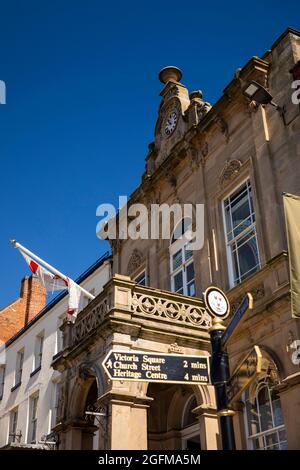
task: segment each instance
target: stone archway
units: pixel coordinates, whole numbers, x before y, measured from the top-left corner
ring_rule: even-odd
[[[96,415],[90,413],[98,412],[98,398],[103,394],[104,388],[104,379],[101,371],[96,364],[87,363],[83,363],[80,367],[77,375],[68,387],[69,403],[66,412],[65,424],[59,430],[61,433],[61,441],[63,444],[62,448],[75,450],[82,449],[86,450],[99,449],[101,440],[103,440],[103,431],[102,426],[99,426],[100,421]],[[99,428],[101,428],[101,432],[99,434]]]
[[[216,412],[213,405],[209,400],[209,392],[201,387],[181,384],[165,384],[151,383],[148,387],[147,396],[153,399],[148,410],[148,450],[180,450],[184,449],[191,450],[213,448],[217,448],[218,430],[218,424]],[[211,433],[208,440],[207,433]]]

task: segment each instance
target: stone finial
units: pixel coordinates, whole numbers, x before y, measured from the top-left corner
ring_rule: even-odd
[[[202,100],[203,94],[201,90],[196,90],[198,91],[194,91],[190,93],[189,97],[191,101],[194,100],[198,101]]]
[[[168,66],[164,68],[159,72],[159,79],[162,83],[166,84],[167,83],[171,80],[178,82],[180,82],[180,81],[182,77],[182,73],[180,69],[174,66]]]

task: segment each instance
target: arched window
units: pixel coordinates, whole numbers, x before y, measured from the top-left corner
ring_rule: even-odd
[[[193,393],[188,399],[186,403],[183,411],[182,420],[182,428],[181,432],[182,436],[182,448],[186,450],[200,450],[200,429],[199,422],[196,415],[193,411],[197,408],[197,401],[196,397]]]
[[[182,428],[187,428],[185,427],[193,425],[198,422],[197,417],[195,413],[193,413],[193,411],[197,406],[197,400],[195,395],[192,395],[187,402],[185,407],[184,410],[182,420]]]
[[[270,382],[265,380],[256,384],[254,391],[250,396],[249,390],[245,393],[246,410],[247,430],[249,442],[249,447],[253,449],[274,450],[282,450],[287,449],[287,439],[281,407],[280,399],[274,388]]]
[[[172,291],[185,295],[194,296],[196,295],[193,253],[190,247],[192,241],[189,236],[191,229],[192,221],[188,217],[180,221],[175,228],[171,239],[170,250],[170,261],[171,283],[171,287]]]

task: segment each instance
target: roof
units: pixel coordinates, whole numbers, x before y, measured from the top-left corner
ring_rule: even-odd
[[[41,318],[49,311],[61,300],[68,295],[67,289],[59,294],[40,311],[36,316],[21,329],[11,338],[6,342],[6,347],[10,346],[12,343],[24,333],[36,322]],[[105,261],[109,260],[111,258],[111,254],[109,252],[105,252],[99,259],[78,277],[75,281],[78,284],[80,284],[95,272],[99,267],[103,265]]]

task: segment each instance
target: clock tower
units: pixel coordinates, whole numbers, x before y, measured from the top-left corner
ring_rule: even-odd
[[[147,175],[152,174],[155,170],[169,155],[176,144],[184,138],[185,133],[203,117],[211,108],[210,104],[202,100],[202,94],[199,90],[189,94],[188,90],[180,81],[182,77],[182,73],[180,69],[174,66],[169,66],[162,69],[159,73],[159,80],[165,85],[160,93],[162,100],[159,107],[157,122],[155,128],[155,141],[149,145],[149,153],[147,157]]]

